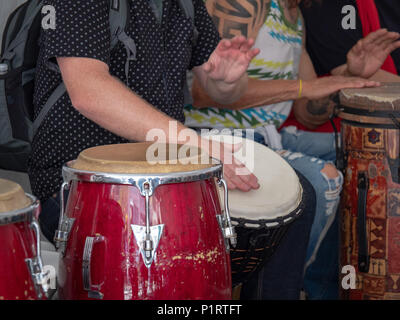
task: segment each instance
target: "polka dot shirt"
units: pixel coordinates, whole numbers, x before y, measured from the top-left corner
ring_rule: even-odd
[[[50,0],[46,2],[56,8],[56,29],[43,31],[41,37],[41,47],[37,69],[34,99],[35,113],[36,117],[53,91],[61,82],[61,75],[53,68],[57,57],[84,57],[96,59],[107,63],[111,74],[117,77],[137,94],[163,112],[179,121],[184,122],[183,105],[183,88],[187,70],[206,62],[220,40],[218,33],[204,6],[203,0],[193,0],[195,11],[195,24],[199,34],[197,42],[193,45],[193,26],[189,18],[185,17],[176,0],[163,0],[163,7],[161,24],[157,19],[148,0],[131,0],[130,20],[125,32],[135,40],[137,48],[136,60],[130,62],[128,78],[125,73],[126,53],[124,46],[120,43],[112,50],[110,49],[109,0]],[[34,138],[32,145],[33,149],[29,165],[29,174],[33,192],[42,202],[58,191],[62,182],[61,169],[65,163],[76,158],[82,150],[94,146],[127,142],[126,140],[104,129],[82,115],[72,106],[69,96],[65,94],[57,102],[46,117]]]

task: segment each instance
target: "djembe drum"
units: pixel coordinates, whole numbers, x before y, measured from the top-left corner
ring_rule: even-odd
[[[31,195],[25,193],[19,185],[11,181],[0,179],[0,286],[0,300],[28,300],[45,299],[48,290],[47,275],[44,271],[40,254],[40,233],[39,226],[36,220],[39,214],[40,208],[39,201]]]
[[[222,165],[214,160],[202,165],[200,159],[191,162],[196,156],[183,156],[178,159],[177,154],[183,154],[183,146],[144,143],[102,146],[88,149],[80,154],[77,160],[66,164],[63,169],[64,182],[61,193],[62,210],[59,229],[56,234],[56,243],[62,256],[59,267],[58,285],[60,299],[116,299],[121,300],[162,299],[231,299],[231,274],[229,260],[229,240],[234,240],[235,234],[230,222],[228,208],[221,210],[216,182],[224,186],[227,194],[226,184],[222,178]],[[157,148],[157,157],[163,161],[149,162],[149,155]],[[64,189],[69,189],[68,202],[64,213]],[[171,157],[170,151],[174,149],[176,154]]]
[[[231,219],[237,234],[237,245],[230,248],[233,287],[239,285],[247,281],[252,274],[258,272],[267,262],[278,247],[289,228],[296,219],[302,215],[305,204],[305,195],[298,177],[296,173],[286,161],[274,151],[263,145],[252,140],[235,136],[215,135],[212,139],[222,141],[229,144],[242,143],[242,148],[235,153],[235,157],[244,164],[253,173],[257,176],[260,185],[259,189],[246,192],[235,190],[229,190],[229,205]]]
[[[340,92],[341,106],[339,117],[343,118],[341,128],[345,170],[345,182],[341,208],[341,266],[353,266],[356,272],[355,289],[341,289],[341,297],[345,299],[400,299],[400,158],[400,84],[386,84],[379,88],[359,89],[347,89]],[[342,278],[347,275],[343,273]]]

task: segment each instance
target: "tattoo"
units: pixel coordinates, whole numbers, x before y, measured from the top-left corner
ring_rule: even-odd
[[[209,12],[221,36],[229,39],[241,35],[245,36],[247,38],[251,38],[256,39],[260,28],[264,23],[267,16],[270,4],[270,0],[214,0],[214,6],[210,7],[211,12]]]
[[[336,106],[337,102],[338,93],[333,93],[335,94],[332,94],[328,97],[317,100],[310,100],[307,105],[306,109],[311,115],[315,116],[319,116],[330,115],[334,107]]]

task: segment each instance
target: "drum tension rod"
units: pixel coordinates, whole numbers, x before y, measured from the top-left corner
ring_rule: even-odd
[[[143,244],[143,248],[145,253],[145,256],[147,260],[151,260],[152,256],[152,251],[154,250],[154,246],[153,241],[151,237],[150,224],[150,220],[149,199],[149,189],[150,187],[148,183],[144,183],[145,200],[145,204],[146,222],[146,226],[145,239]]]
[[[222,186],[224,189],[224,205],[225,207],[223,221],[223,230],[225,238],[230,240],[231,245],[236,248],[237,240],[237,234],[236,234],[234,226],[232,225],[229,208],[228,193],[228,187],[226,181],[222,178],[221,177],[218,181],[219,186]]]

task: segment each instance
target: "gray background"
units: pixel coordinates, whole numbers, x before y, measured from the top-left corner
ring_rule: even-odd
[[[20,5],[26,1],[24,0],[0,0],[0,39],[2,39],[4,28],[7,21],[8,16],[12,13],[12,11]],[[20,184],[24,188],[26,192],[31,192],[30,189],[29,180],[26,174],[13,172],[9,171],[0,170],[0,178],[7,179],[14,181]]]

